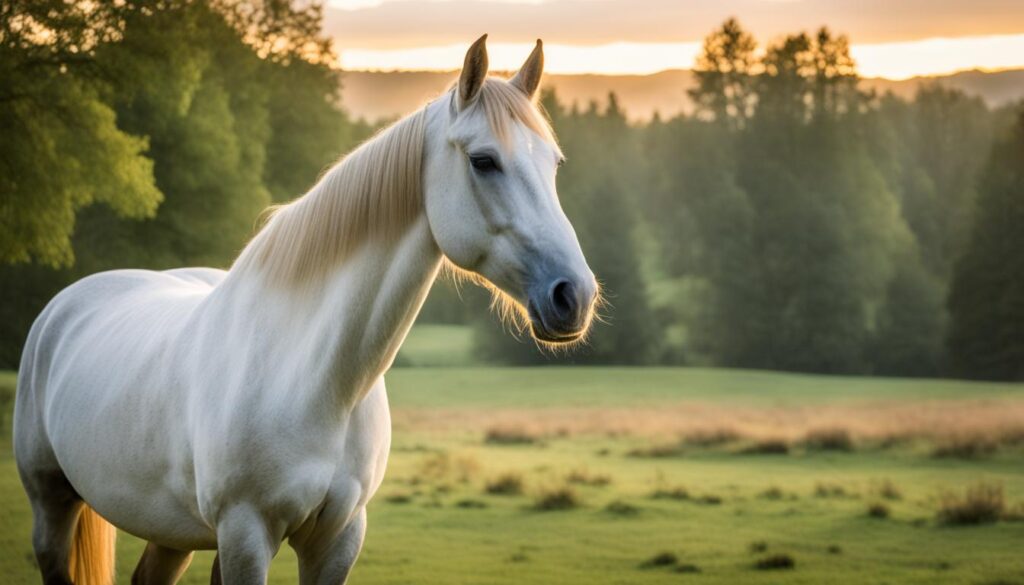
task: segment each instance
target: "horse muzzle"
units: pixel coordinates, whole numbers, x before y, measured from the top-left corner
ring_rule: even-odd
[[[546,343],[555,344],[572,343],[582,338],[586,333],[590,325],[597,292],[597,285],[592,276],[585,278],[574,278],[560,276],[555,278],[539,279],[538,286],[532,287],[527,308],[531,324],[531,331],[535,338]]]

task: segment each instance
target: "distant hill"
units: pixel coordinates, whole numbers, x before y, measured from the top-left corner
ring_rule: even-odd
[[[555,87],[562,101],[586,106],[592,100],[604,101],[608,93],[614,91],[622,106],[634,120],[647,120],[656,110],[664,117],[670,117],[689,109],[689,99],[686,92],[695,84],[690,70],[667,70],[649,75],[550,75],[545,77],[545,83]],[[343,103],[352,114],[372,121],[395,117],[408,112],[444,91],[455,80],[457,72],[400,71],[390,72],[346,71],[343,76]],[[944,76],[920,77],[898,81],[872,77],[862,81],[862,86],[882,92],[890,91],[902,97],[911,97],[922,83],[934,81],[981,97],[993,107],[1024,98],[1024,69],[992,72],[966,71]]]

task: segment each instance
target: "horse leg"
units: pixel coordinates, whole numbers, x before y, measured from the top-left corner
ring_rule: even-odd
[[[340,585],[344,584],[361,550],[366,530],[366,511],[363,507],[342,530],[332,538],[328,535],[312,538],[299,544],[292,544],[298,556],[300,579],[300,585]]]
[[[190,564],[192,557],[192,551],[181,551],[165,547],[149,542],[132,576],[131,585],[172,585],[176,583]]]
[[[222,585],[222,582],[220,566],[220,558],[218,553],[214,559],[211,572],[210,585]]]
[[[217,524],[217,556],[221,581],[225,585],[248,585],[265,584],[271,560],[279,547],[282,536],[271,529],[260,515],[247,506],[237,506],[223,513]]]
[[[45,585],[72,585],[69,567],[73,535],[83,503],[61,471],[42,473],[22,474],[31,503],[33,514],[33,525],[32,540],[36,559]]]

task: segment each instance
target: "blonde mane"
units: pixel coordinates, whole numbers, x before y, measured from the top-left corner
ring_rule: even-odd
[[[384,129],[346,156],[325,174],[309,192],[290,203],[269,208],[264,226],[243,251],[234,266],[243,270],[252,267],[265,273],[270,281],[287,285],[307,282],[330,271],[371,238],[386,242],[396,240],[423,211],[422,169],[426,112],[424,107]],[[492,131],[503,142],[511,135],[510,122],[517,121],[554,144],[554,136],[549,123],[538,107],[519,90],[503,80],[487,79],[473,108],[482,108]]]

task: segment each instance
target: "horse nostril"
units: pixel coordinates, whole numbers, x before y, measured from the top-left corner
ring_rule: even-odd
[[[574,318],[577,307],[575,288],[569,280],[563,278],[555,281],[551,288],[550,295],[551,304],[558,318],[566,320]]]

